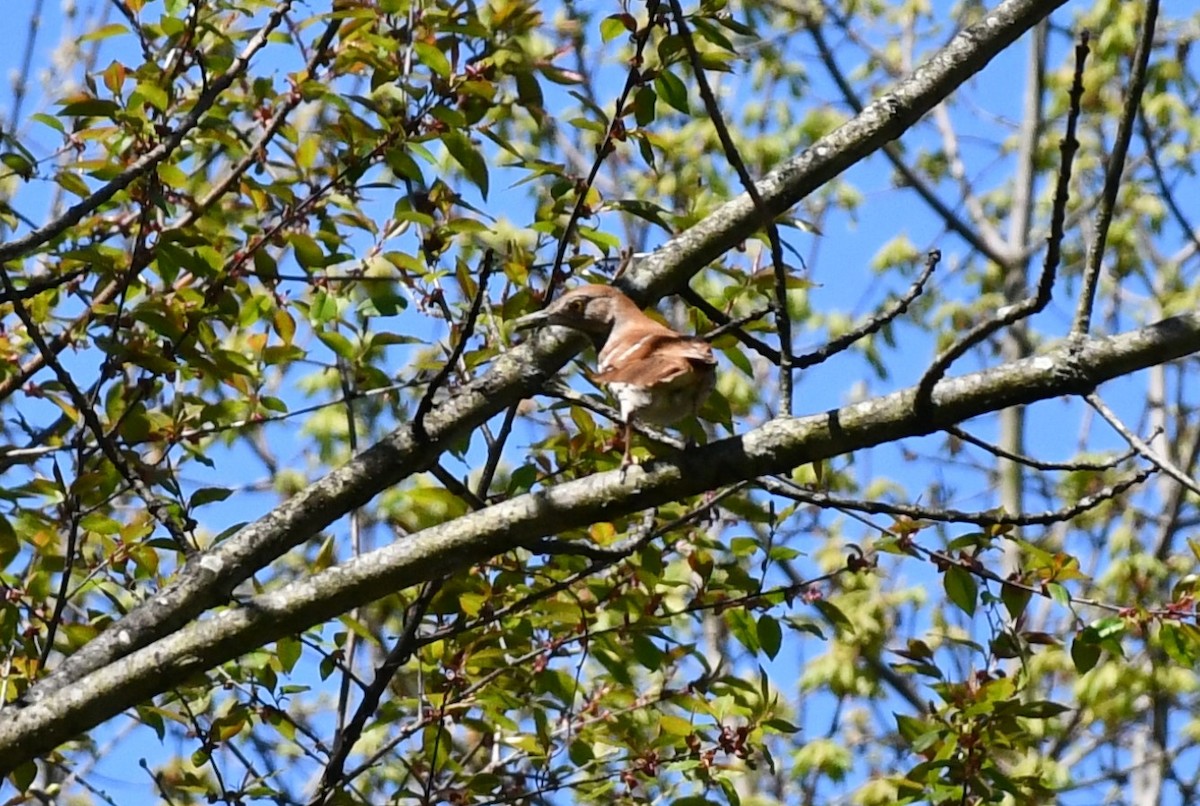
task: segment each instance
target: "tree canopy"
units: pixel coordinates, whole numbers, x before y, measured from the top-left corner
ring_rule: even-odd
[[[1200,15],[1147,0],[1006,0],[997,3],[846,0],[648,0],[644,5],[524,0],[93,0],[50,8],[41,0],[15,12],[4,57],[13,77],[0,122],[0,790],[11,802],[338,803],[889,803],[1192,802],[1200,785],[1197,481],[1200,230],[1196,229]],[[638,428],[635,467],[622,469],[616,409],[590,373],[595,357],[586,337],[558,328],[523,337],[510,324],[580,282],[613,283],[676,329],[708,339],[720,359],[717,392],[678,429]]]

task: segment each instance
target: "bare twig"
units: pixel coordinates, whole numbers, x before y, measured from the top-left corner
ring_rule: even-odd
[[[480,498],[465,484],[454,476],[439,463],[436,463],[429,468],[429,472],[450,492],[463,500],[474,510],[486,508],[487,502]]]
[[[417,407],[412,420],[414,431],[418,439],[428,440],[429,436],[424,423],[425,418],[432,408],[435,394],[451,375],[473,333],[483,302],[487,295],[487,283],[493,267],[494,252],[489,248],[484,255],[477,285],[477,290],[457,341],[444,364],[428,385]]]
[[[881,150],[904,180],[925,202],[951,231],[958,235],[972,248],[999,265],[1007,265],[1007,252],[1002,242],[993,233],[975,230],[941,199],[925,179],[918,174],[903,160],[899,150],[891,143],[884,145]],[[816,46],[822,63],[841,92],[844,98],[857,115],[862,113],[864,105],[839,67],[817,21],[808,16],[806,20],[806,27]]]
[[[644,81],[640,69],[643,62],[643,52],[657,23],[659,0],[647,0],[647,25],[634,34],[635,52],[631,59],[624,86],[614,106],[614,114],[606,130],[604,138],[597,148],[596,157],[587,177],[577,191],[576,201],[560,238],[554,261],[543,297],[543,303],[548,304],[553,298],[562,265],[571,241],[571,236],[586,205],[588,195],[605,160],[613,147],[614,134],[619,130],[623,131],[624,124],[622,120],[628,98],[633,89]]]
[[[1041,526],[1065,522],[1107,501],[1115,498],[1145,480],[1156,471],[1152,468],[1144,468],[1130,477],[1080,499],[1074,504],[1058,510],[1049,510],[1038,513],[1012,515],[994,511],[966,511],[840,498],[806,489],[783,477],[760,477],[757,481],[764,489],[795,501],[820,507],[828,507],[872,514],[881,514],[936,522],[969,523],[981,526]]]
[[[1035,470],[1076,472],[1081,471],[1095,471],[1100,472],[1113,469],[1138,453],[1134,449],[1105,462],[1074,461],[1070,462],[1045,462],[1026,455],[1011,452],[977,437],[957,426],[949,426],[943,430],[957,438],[974,445],[998,457],[1009,460]]]
[[[343,774],[345,762],[354,745],[361,736],[368,720],[375,712],[383,695],[395,674],[421,644],[417,637],[417,630],[434,597],[441,587],[441,582],[432,582],[425,585],[415,602],[408,608],[403,632],[381,664],[377,667],[375,676],[365,691],[354,715],[339,736],[324,771],[317,793],[310,802],[310,806],[317,806],[328,803],[345,778]]]
[[[81,515],[79,498],[71,489],[63,477],[57,461],[52,464],[54,477],[63,498],[63,507],[67,516],[66,532],[67,538],[62,561],[62,569],[53,611],[48,621],[45,642],[39,657],[39,667],[45,669],[53,649],[57,631],[67,604],[72,573],[78,551]],[[76,438],[73,442],[82,467],[83,452],[80,439]]]
[[[932,274],[941,258],[941,252],[935,249],[928,253],[923,271],[906,292],[890,306],[839,337],[834,339],[817,349],[797,357],[794,364],[798,370],[821,363],[836,354],[848,348],[861,339],[876,332],[900,315],[907,312],[909,305],[923,292],[925,284]]]
[[[1200,252],[1200,235],[1181,207],[1173,189],[1169,184],[1158,157],[1159,144],[1155,140],[1145,113],[1138,115],[1139,133],[1143,143],[1143,150],[1159,190],[1160,197],[1182,231],[1183,237],[1191,240],[1190,248],[1193,253]]]
[[[1088,42],[1089,36],[1085,30],[1081,35],[1075,50],[1076,63],[1071,90],[1066,132],[1060,145],[1062,158],[1056,186],[1046,253],[1041,276],[1034,294],[1004,309],[973,327],[948,348],[936,357],[918,384],[914,405],[918,412],[928,412],[932,405],[932,391],[937,382],[942,379],[953,362],[994,333],[1043,310],[1050,301],[1060,259],[1063,227],[1069,195],[1069,186],[1074,156],[1079,146],[1075,134],[1083,91],[1083,69],[1089,51]]]
[[[489,449],[487,460],[477,484],[475,493],[477,497],[486,500],[502,455],[505,444],[512,431],[518,408],[518,404],[513,404],[507,409],[499,431]]]
[[[925,267],[920,275],[903,295],[881,312],[870,317],[841,336],[812,351],[795,357],[793,363],[794,369],[802,369],[822,362],[851,346],[862,338],[876,332],[898,316],[906,312],[909,306],[924,290],[924,286],[934,270],[940,257],[940,252],[934,250],[927,258]],[[685,302],[701,311],[709,320],[718,323],[718,327],[702,337],[709,341],[727,332],[731,333],[742,343],[773,363],[779,364],[780,356],[778,351],[746,332],[740,325],[762,316],[765,311],[757,310],[743,317],[733,318],[719,310],[691,288],[686,288],[678,294]]]
[[[29,27],[21,63],[21,67],[13,82],[13,87],[9,125],[11,133],[16,135],[21,109],[28,86],[31,71],[32,57],[35,49],[37,34],[40,29],[43,16],[44,0],[36,0],[30,13],[29,22]]]
[[[1150,462],[1180,484],[1200,496],[1200,485],[1194,479],[1184,472],[1168,458],[1156,451],[1145,441],[1132,432],[1104,402],[1096,392],[1084,396],[1093,409],[1145,459]]]
[[[1128,151],[1146,82],[1146,75],[1158,11],[1158,0],[1148,0],[1142,32],[1135,50],[1134,63],[1129,82],[1129,88],[1118,124],[1115,141],[1110,151],[1105,173],[1105,181],[1095,223],[1095,237],[1089,249],[1071,334],[1079,337],[1089,332],[1095,296],[1109,229],[1113,216]]]
[[[726,159],[734,169],[751,200],[767,232],[771,252],[775,283],[775,321],[780,342],[778,363],[780,412],[785,417],[791,416],[793,409],[793,361],[792,328],[787,297],[788,270],[784,262],[782,245],[774,217],[768,209],[731,136],[709,82],[684,14],[680,0],[669,0],[678,30],[689,58],[690,65],[707,112],[721,143]]]
[[[717,327],[700,335],[706,341],[711,342],[728,332],[739,330],[744,325],[757,320],[773,312],[775,305],[771,304],[764,307],[753,310],[741,316],[731,318]]]

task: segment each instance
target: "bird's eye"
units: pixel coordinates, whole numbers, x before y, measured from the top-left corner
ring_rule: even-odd
[[[568,308],[572,313],[579,314],[583,313],[586,307],[586,300],[581,298],[577,298],[570,301]]]

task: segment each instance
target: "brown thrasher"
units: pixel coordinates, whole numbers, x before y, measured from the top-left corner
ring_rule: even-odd
[[[513,324],[516,330],[556,325],[579,330],[591,336],[598,349],[598,371],[592,378],[607,386],[619,404],[624,430],[624,453],[621,467],[626,468],[632,461],[630,452],[633,420],[664,426],[697,412],[714,388],[716,361],[711,346],[700,338],[682,335],[648,317],[622,292],[610,286],[586,285],[567,292],[543,310],[517,319]]]

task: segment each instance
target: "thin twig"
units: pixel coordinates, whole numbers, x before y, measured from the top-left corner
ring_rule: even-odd
[[[354,745],[360,738],[368,720],[376,711],[383,694],[399,668],[405,664],[420,645],[417,636],[417,630],[435,595],[441,588],[441,582],[431,582],[425,586],[416,600],[408,609],[403,632],[385,658],[377,667],[375,676],[365,691],[355,713],[338,738],[324,771],[318,790],[309,806],[318,806],[329,803],[337,788],[347,778],[343,774],[345,763]]]
[[[820,507],[827,507],[873,514],[882,514],[936,522],[969,523],[980,526],[1042,526],[1069,521],[1106,501],[1113,499],[1145,480],[1155,472],[1154,468],[1143,468],[1130,477],[1080,499],[1074,504],[1058,510],[1049,510],[1039,513],[1013,515],[994,511],[964,511],[840,498],[806,489],[785,478],[777,477],[760,477],[757,481],[764,489],[795,501]]]
[[[84,265],[52,277],[40,277],[32,279],[23,286],[14,290],[11,294],[7,291],[0,295],[0,302],[10,302],[14,299],[27,300],[47,291],[61,287],[81,277],[86,273],[90,266]]]
[[[999,265],[1007,265],[1008,261],[1004,245],[993,233],[975,230],[940,199],[928,182],[907,164],[893,143],[883,145],[882,151],[907,185],[917,193],[951,231],[958,235],[970,246],[991,261]],[[861,114],[865,107],[848,80],[839,67],[817,21],[808,15],[805,21],[806,27],[816,46],[821,61],[838,87],[847,103],[856,114]],[[835,12],[832,16],[844,30],[850,30]]]
[[[475,494],[478,498],[487,499],[496,472],[507,440],[512,432],[519,404],[512,404],[507,409],[499,431],[489,449],[487,460],[476,486]]]
[[[46,669],[69,596],[70,583],[78,549],[81,517],[79,496],[71,491],[63,476],[56,460],[52,464],[53,473],[63,499],[63,507],[66,511],[67,517],[66,531],[67,537],[58,589],[52,614],[48,620],[45,641],[39,659],[38,668]],[[80,470],[82,471],[83,452],[80,439],[74,440],[79,460]]]
[[[931,276],[941,259],[941,252],[935,249],[929,252],[922,272],[905,293],[888,308],[873,316],[841,336],[834,339],[817,349],[797,357],[794,364],[797,369],[803,369],[820,363],[848,348],[861,339],[876,332],[900,315],[907,312],[909,305],[923,292],[925,284]]]
[[[1159,189],[1159,195],[1181,229],[1183,237],[1190,239],[1193,253],[1200,252],[1200,235],[1180,206],[1173,189],[1169,186],[1158,156],[1159,144],[1155,143],[1148,119],[1144,113],[1138,114],[1139,133],[1143,143],[1143,150]]]
[[[434,463],[428,471],[450,492],[463,500],[474,510],[479,510],[487,507],[487,502],[480,498],[465,484],[454,476],[439,463]]]
[[[455,368],[468,342],[472,337],[483,302],[487,295],[487,283],[492,270],[494,254],[489,248],[484,255],[477,285],[477,290],[459,336],[448,358],[426,388],[413,416],[412,423],[414,433],[419,440],[428,441],[429,435],[425,426],[425,418],[432,408],[434,397],[437,391],[447,380]]]
[[[1011,452],[975,436],[957,426],[948,426],[944,430],[956,438],[974,445],[998,457],[1009,460],[1035,470],[1076,472],[1081,471],[1106,471],[1114,468],[1136,455],[1137,450],[1130,450],[1106,462],[1088,462],[1084,461],[1068,462],[1046,462],[1021,454]]]
[[[678,292],[678,296],[687,304],[697,309],[711,321],[717,323],[720,327],[732,333],[740,342],[771,362],[778,365],[781,359],[779,351],[747,332],[741,326],[734,326],[732,318],[710,303],[690,287],[685,287]]]
[[[614,115],[606,130],[604,138],[597,147],[596,156],[587,177],[576,192],[576,201],[560,239],[553,264],[543,296],[543,303],[548,304],[552,301],[562,265],[571,241],[571,236],[586,205],[589,193],[608,154],[612,151],[614,136],[618,130],[624,131],[623,118],[628,98],[633,89],[644,81],[640,68],[643,63],[643,52],[657,23],[659,0],[647,0],[647,25],[634,34],[635,48],[634,56],[629,60],[629,68],[624,86],[614,106]]]
[[[334,744],[338,744],[344,732],[354,670],[359,638],[357,631],[349,630],[344,649],[344,660],[346,668],[341,677],[337,699]],[[358,454],[359,444],[354,404],[357,394],[354,372],[344,357],[338,354],[336,364],[345,408],[348,445],[352,456]],[[359,506],[351,511],[349,524],[351,551],[354,558],[362,554],[362,511]],[[357,621],[360,616],[360,609],[356,608],[349,613],[350,618]]]
[[[710,343],[726,333],[735,331],[742,328],[746,324],[760,319],[774,311],[774,304],[770,304],[760,308],[753,310],[746,314],[731,318],[717,327],[700,335],[702,339]]]
[[[774,273],[775,307],[775,320],[780,342],[778,366],[779,381],[780,415],[790,417],[793,410],[793,361],[792,328],[787,296],[788,271],[784,262],[782,244],[772,213],[767,207],[730,134],[709,82],[679,0],[669,0],[672,8],[678,30],[688,56],[689,62],[708,115],[720,141],[727,161],[733,167],[767,231]]]
[[[1035,293],[1021,301],[1005,308],[970,329],[952,345],[936,357],[918,384],[914,404],[916,411],[927,414],[931,409],[933,388],[955,361],[997,331],[1010,326],[1043,310],[1050,301],[1060,259],[1063,236],[1063,224],[1069,199],[1070,181],[1074,157],[1079,145],[1075,133],[1081,107],[1084,65],[1089,51],[1088,43],[1089,35],[1085,30],[1081,35],[1075,50],[1076,61],[1073,80],[1069,95],[1070,102],[1067,120],[1066,132],[1060,145],[1061,161],[1055,192],[1046,254],[1041,275]]]
[[[1180,484],[1200,496],[1200,484],[1183,471],[1168,458],[1153,449],[1149,444],[1133,433],[1103,401],[1097,393],[1093,392],[1086,395],[1085,399],[1093,409],[1145,459],[1150,462]]]
[[[1109,230],[1114,213],[1128,151],[1146,82],[1146,76],[1159,5],[1158,0],[1148,0],[1143,28],[1135,50],[1133,71],[1130,77],[1128,93],[1118,123],[1116,137],[1110,152],[1105,171],[1105,181],[1095,223],[1095,237],[1090,247],[1083,275],[1079,299],[1071,333],[1076,337],[1084,335],[1089,331],[1096,292]]]

